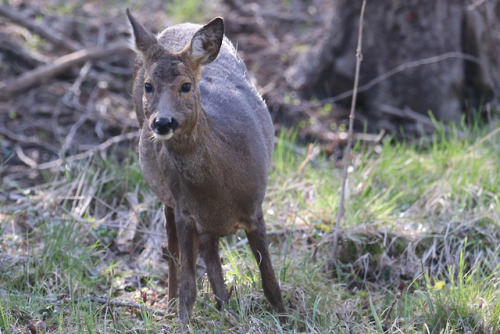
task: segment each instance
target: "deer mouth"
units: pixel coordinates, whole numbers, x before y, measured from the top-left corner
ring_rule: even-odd
[[[161,140],[166,140],[170,139],[173,135],[175,130],[179,127],[179,124],[175,118],[155,118],[151,125],[155,138]]]

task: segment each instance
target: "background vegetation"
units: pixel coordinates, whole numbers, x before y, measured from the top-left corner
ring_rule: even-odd
[[[226,283],[232,294],[226,311],[217,313],[202,262],[198,266],[198,297],[190,327],[194,332],[279,333],[500,333],[499,250],[500,228],[500,128],[497,121],[465,116],[460,123],[444,125],[430,117],[434,132],[421,138],[359,133],[349,163],[345,212],[338,255],[332,259],[330,249],[338,204],[342,162],[337,158],[344,145],[342,114],[334,114],[332,104],[315,108],[275,81],[279,74],[269,70],[269,66],[286,66],[294,54],[281,33],[287,26],[274,27],[273,20],[298,19],[297,31],[312,29],[327,1],[313,1],[307,22],[295,1],[269,2],[275,11],[263,11],[264,2],[249,7],[230,1],[224,3],[189,1],[147,4],[103,2],[19,2],[5,4],[82,46],[107,45],[126,38],[124,7],[128,6],[156,32],[166,25],[187,20],[202,22],[214,15],[238,13],[249,20],[227,21],[228,29],[270,106],[276,125],[277,140],[265,206],[271,252],[289,315],[289,324],[281,327],[262,292],[258,268],[243,233],[225,239],[221,244]],[[167,310],[166,265],[159,252],[165,238],[161,205],[143,181],[136,156],[137,126],[131,112],[131,82],[133,55],[123,50],[103,59],[90,59],[15,95],[10,95],[0,104],[1,181],[0,186],[0,333],[169,333],[179,329],[175,313]],[[42,64],[51,64],[66,52],[20,25],[7,21],[0,23],[0,37],[6,36],[26,50],[25,59],[2,48],[2,84]],[[299,107],[311,117],[291,122]],[[316,131],[318,125],[328,124],[327,130]],[[261,41],[281,41],[271,47]],[[283,106],[291,118],[283,119]],[[293,45],[299,52],[303,45]]]

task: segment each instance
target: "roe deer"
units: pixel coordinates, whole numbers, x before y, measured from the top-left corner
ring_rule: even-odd
[[[245,229],[250,247],[259,265],[264,294],[283,322],[285,310],[279,286],[271,263],[262,208],[273,151],[274,128],[266,105],[250,81],[246,68],[230,41],[224,37],[224,26],[222,18],[216,18],[204,26],[186,23],[167,28],[156,37],[137,22],[127,9],[132,34],[131,45],[138,55],[135,62],[133,96],[136,111],[141,130],[139,146],[139,159],[144,178],[149,186],[164,204],[167,245],[163,252],[168,261],[168,277],[169,299],[178,298],[178,318],[185,324],[189,322],[196,296],[195,267],[198,251],[206,264],[208,278],[220,310],[228,300],[219,254],[219,238],[236,233],[240,229]],[[182,280],[178,281],[178,267]]]

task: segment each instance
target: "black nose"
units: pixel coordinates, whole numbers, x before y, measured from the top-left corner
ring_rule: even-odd
[[[170,118],[156,118],[153,120],[153,124],[152,129],[157,133],[161,135],[163,135],[167,134],[170,130],[174,131],[179,125],[176,119],[174,118],[168,119]]]

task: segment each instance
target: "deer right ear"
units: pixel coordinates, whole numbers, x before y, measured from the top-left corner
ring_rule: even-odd
[[[128,8],[127,7],[126,12],[129,22],[131,36],[130,43],[130,48],[134,50],[144,59],[142,60],[146,59],[146,55],[148,50],[154,45],[158,43],[156,37],[150,32],[132,16]]]

